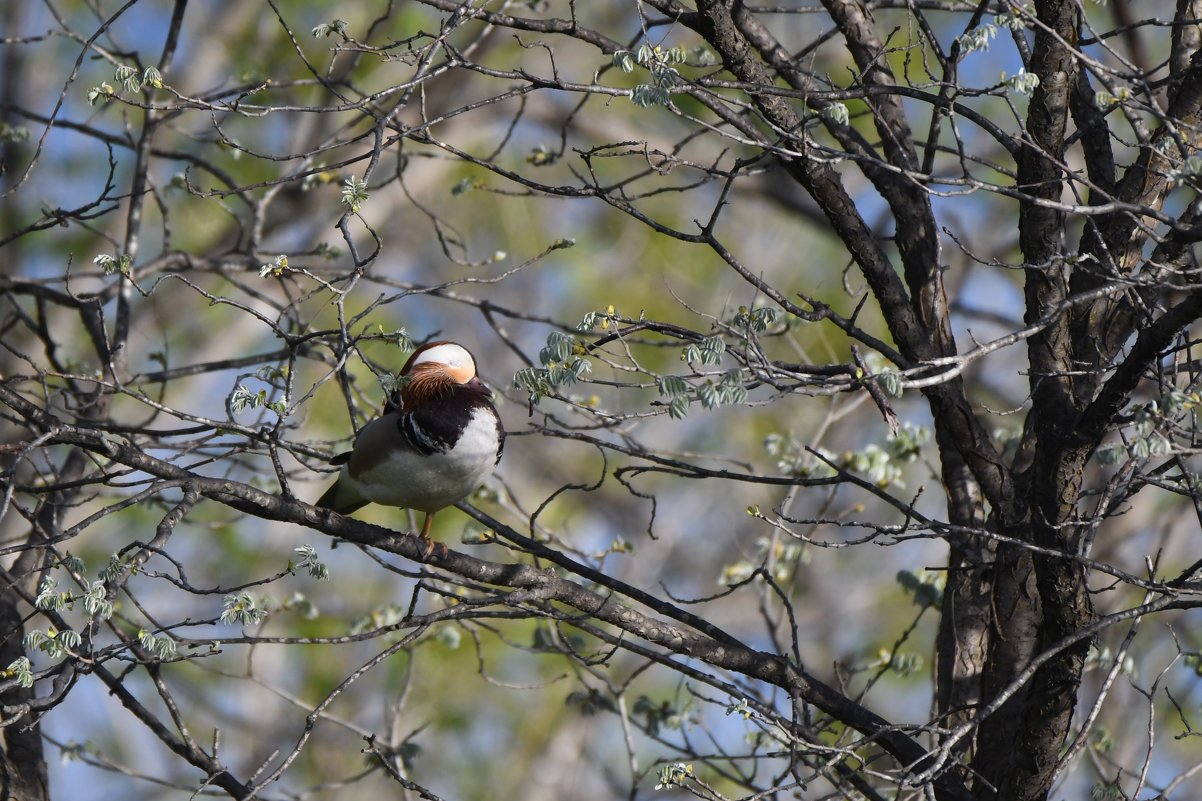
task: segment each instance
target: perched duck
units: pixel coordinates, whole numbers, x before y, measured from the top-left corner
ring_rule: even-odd
[[[402,368],[398,390],[390,400],[383,415],[366,425],[357,436],[353,449],[334,458],[330,464],[341,465],[340,475],[315,504],[347,515],[370,502],[425,512],[421,533],[427,559],[436,547],[429,531],[435,512],[465,499],[492,473],[500,459],[506,434],[487,388],[477,376],[475,361],[468,349],[454,342],[440,341],[421,346],[410,357]]]

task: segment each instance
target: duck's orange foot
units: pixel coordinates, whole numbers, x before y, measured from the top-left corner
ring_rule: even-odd
[[[423,532],[419,538],[423,545],[423,550],[422,557],[423,561],[429,561],[435,550],[440,550],[439,558],[446,559],[449,555],[449,550],[445,543],[437,543],[431,538]]]

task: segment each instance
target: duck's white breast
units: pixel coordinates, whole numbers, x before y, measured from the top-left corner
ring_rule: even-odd
[[[496,417],[490,409],[478,408],[472,412],[456,444],[446,451],[424,455],[410,448],[396,449],[354,477],[345,476],[364,498],[377,503],[431,512],[454,504],[470,495],[493,471],[497,457],[498,431]]]

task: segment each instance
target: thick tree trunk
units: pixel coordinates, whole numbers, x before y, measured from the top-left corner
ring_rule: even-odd
[[[948,571],[936,644],[936,710],[945,727],[953,728],[970,719],[982,697],[982,681],[986,670],[992,621],[992,573],[996,550],[996,541],[967,533],[985,526],[984,499],[977,484],[953,444],[940,442],[945,490],[949,501],[949,520],[966,530],[950,539]],[[959,744],[960,749],[968,748],[968,741]],[[936,435],[943,439],[941,426]]]
[[[1020,243],[1026,265],[1026,321],[1044,320],[1070,296],[1071,269],[1065,258],[1065,213],[1050,203],[1059,200],[1063,186],[1063,159],[1071,99],[1077,88],[1079,66],[1075,51],[1080,6],[1069,0],[1047,0],[1036,5],[1040,21],[1028,69],[1041,81],[1030,98],[1027,123],[1028,139],[1019,156],[1018,185],[1027,198],[1020,205]],[[1070,435],[1080,413],[1074,397],[1074,376],[1083,366],[1074,362],[1068,314],[1064,312],[1028,340],[1032,404],[1022,450],[1031,463],[1021,484],[1027,488],[1014,508],[1003,512],[1002,532],[1035,545],[1075,554],[1075,530],[1062,525],[1073,519],[1085,464],[1080,454],[1065,458]],[[1045,799],[1071,720],[1088,642],[1083,642],[1042,665],[1028,685],[1017,689],[981,730],[982,747],[974,766],[983,781],[976,790],[979,799]],[[985,700],[996,698],[1038,655],[1064,635],[1076,630],[1089,618],[1082,570],[1075,562],[1010,546],[999,549],[994,588],[996,618]]]
[[[4,725],[0,732],[0,799],[16,801],[45,801],[49,798],[47,772],[39,726],[27,712],[18,712],[33,696],[32,689],[14,688],[0,696]],[[0,596],[0,631],[4,632],[0,645],[0,668],[6,667],[23,655],[22,641],[24,630],[21,614],[16,606],[13,594],[9,591]]]

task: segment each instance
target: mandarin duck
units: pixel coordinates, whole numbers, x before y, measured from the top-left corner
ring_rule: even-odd
[[[382,416],[367,424],[357,436],[352,450],[336,456],[330,463],[342,466],[337,479],[315,504],[346,515],[369,503],[413,509],[426,514],[420,534],[427,559],[436,547],[429,534],[434,513],[467,497],[491,474],[500,460],[506,434],[487,388],[477,376],[474,358],[466,348],[453,342],[441,341],[423,345],[410,356],[401,371],[398,391],[390,398]]]

